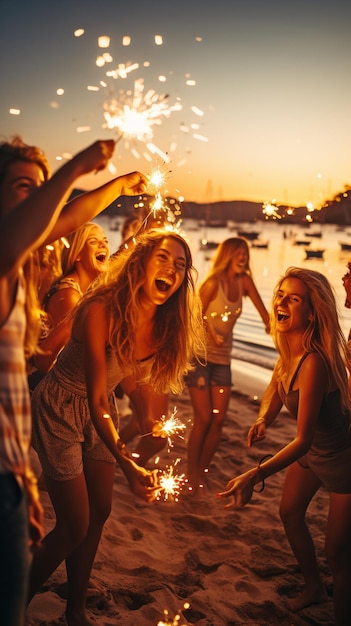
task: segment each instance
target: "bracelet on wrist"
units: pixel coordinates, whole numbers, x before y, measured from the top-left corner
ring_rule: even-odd
[[[260,488],[256,489],[255,490],[255,485],[253,489],[256,493],[260,493],[264,490],[265,484],[265,480],[261,475],[261,464],[265,461],[273,457],[273,454],[267,454],[261,458],[257,466],[256,466],[258,477],[259,475],[259,482],[261,482]]]
[[[256,424],[262,422],[266,422],[265,418],[261,417],[259,419],[258,417],[255,421]]]

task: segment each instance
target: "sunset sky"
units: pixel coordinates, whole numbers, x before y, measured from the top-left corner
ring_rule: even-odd
[[[351,3],[340,0],[215,0],[177,0],[173,2],[154,0],[73,0],[0,0],[0,77],[1,81],[0,134],[3,140],[19,133],[26,142],[38,145],[47,153],[53,171],[60,165],[56,158],[73,154],[97,139],[117,136],[114,130],[105,128],[104,102],[113,96],[119,100],[134,88],[135,80],[144,79],[144,93],[152,89],[159,95],[168,94],[167,107],[180,103],[182,108],[160,118],[161,124],[152,126],[152,141],[162,153],[167,153],[171,163],[164,165],[160,156],[150,154],[144,141],[122,139],[117,146],[113,161],[118,174],[137,169],[147,173],[159,165],[166,173],[167,190],[198,202],[239,199],[280,202],[297,206],[311,202],[316,205],[351,183],[351,40],[350,35]],[[80,186],[88,188],[108,180],[112,175],[107,172],[82,180]],[[105,75],[124,65],[139,64],[139,68],[117,79]],[[102,34],[110,37],[110,47],[101,50],[97,40]],[[96,58],[107,52],[111,58],[103,67],[97,67]],[[155,45],[155,35],[162,35],[162,45]],[[78,38],[73,32],[84,28],[84,34]],[[129,45],[122,39],[129,36]]]

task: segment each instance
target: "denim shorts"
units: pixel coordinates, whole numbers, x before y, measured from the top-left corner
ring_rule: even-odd
[[[185,382],[188,387],[196,387],[200,388],[204,387],[215,386],[231,387],[232,383],[230,364],[226,365],[207,362],[205,366],[201,365],[197,365],[195,369],[187,374],[185,378]]]

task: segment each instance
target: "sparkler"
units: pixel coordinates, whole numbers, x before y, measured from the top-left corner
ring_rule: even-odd
[[[187,428],[178,418],[175,417],[178,408],[174,407],[172,414],[170,418],[166,418],[163,414],[160,419],[156,421],[153,425],[152,431],[139,436],[144,437],[151,435],[162,438],[167,439],[169,448],[173,446],[172,437],[176,435],[180,436],[179,433]]]
[[[164,501],[166,501],[171,499],[178,503],[179,499],[179,496],[183,486],[185,484],[186,480],[185,474],[179,474],[181,475],[174,474],[174,469],[178,462],[179,463],[180,459],[178,458],[174,464],[169,466],[165,470],[161,470],[159,481],[160,491],[155,499],[160,500],[162,496]]]
[[[149,211],[143,220],[141,225],[138,230],[134,235],[135,238],[142,230],[153,228],[162,228],[170,232],[176,232],[182,235],[186,240],[186,235],[181,229],[181,207],[180,202],[184,199],[180,196],[179,199],[164,197],[164,191],[160,190],[165,184],[167,176],[173,171],[166,168],[170,161],[168,155],[164,154],[165,158],[161,166],[157,166],[148,174],[149,186],[152,196],[148,205]],[[144,202],[145,198],[142,198],[134,208],[140,208],[145,211],[145,206]]]
[[[264,202],[262,211],[266,218],[272,217],[276,219],[281,219],[282,216],[278,213],[278,208],[274,203],[274,201],[270,202],[266,201],[267,202]]]
[[[169,96],[166,94],[158,94],[155,90],[150,89],[144,94],[144,79],[140,78],[134,81],[134,88],[132,92],[128,91],[120,91],[118,98],[115,96],[104,102],[104,116],[107,128],[114,129],[126,139],[135,140],[143,142],[152,154],[157,153],[164,156],[164,153],[152,142],[154,135],[154,126],[158,126],[162,124],[162,118],[169,118],[173,112],[182,110],[182,104],[178,101],[171,105],[169,103]]]
[[[178,434],[187,428],[178,418],[176,418],[177,409],[178,408],[174,407],[172,414],[170,418],[166,419],[165,415],[162,415],[160,420],[156,422],[153,427],[152,434],[157,437],[167,438],[169,447],[173,447],[173,443],[171,437],[175,435],[181,436]]]
[[[181,617],[178,612],[173,618],[169,618],[169,613],[167,609],[165,609],[164,612],[164,620],[159,621],[157,625],[157,626],[186,626],[186,624],[181,624],[183,625],[179,624]],[[185,603],[184,604],[184,609],[189,609],[191,605],[187,602]]]

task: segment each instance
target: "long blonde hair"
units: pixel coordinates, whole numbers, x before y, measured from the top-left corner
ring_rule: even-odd
[[[69,234],[66,238],[68,245],[63,248],[61,256],[62,276],[66,276],[74,271],[76,260],[86,243],[92,231],[97,228],[102,230],[100,226],[93,222],[87,222],[75,231]]]
[[[328,372],[329,382],[329,392],[335,384],[340,390],[343,409],[350,411],[351,407],[348,385],[348,375],[350,371],[350,356],[346,340],[340,326],[335,295],[327,278],[319,272],[312,270],[296,267],[289,267],[279,281],[274,290],[273,303],[283,282],[288,278],[294,278],[300,280],[305,286],[307,290],[312,317],[303,335],[303,349],[307,352],[317,352],[323,358]],[[283,379],[286,374],[285,364],[289,362],[290,352],[286,334],[278,332],[275,316],[271,313],[271,334],[279,354],[277,365],[278,376]]]
[[[233,237],[227,239],[220,243],[213,257],[211,268],[203,281],[201,282],[200,287],[208,280],[214,278],[220,281],[225,278],[232,263],[233,258],[242,247],[247,253],[247,263],[244,269],[245,273],[251,275],[251,271],[249,262],[250,256],[249,246],[247,240],[243,237]]]
[[[87,292],[80,304],[77,315],[78,320],[90,303],[97,300],[104,303],[110,320],[109,335],[109,343],[115,351],[119,365],[126,370],[138,371],[135,356],[135,333],[143,297],[143,290],[148,262],[153,252],[165,238],[172,238],[181,244],[184,250],[186,259],[185,277],[178,290],[163,304],[157,307],[153,322],[154,357],[150,384],[157,391],[179,393],[183,387],[183,377],[192,367],[194,360],[205,359],[205,339],[202,320],[201,303],[195,289],[195,272],[189,247],[185,240],[177,233],[164,230],[155,230],[142,233],[126,248],[122,248],[118,254],[112,258],[109,272],[98,277],[93,290]]]

